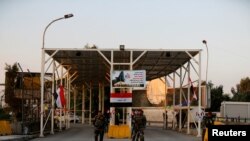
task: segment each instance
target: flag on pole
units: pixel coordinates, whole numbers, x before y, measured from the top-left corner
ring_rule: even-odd
[[[195,93],[194,89],[193,84],[190,77],[189,78],[189,82],[191,85],[190,89],[192,94],[193,94],[192,99],[197,100],[198,99]]]
[[[66,101],[64,95],[64,89],[62,85],[60,85],[56,92],[57,96],[55,96],[56,105],[58,108],[62,108],[66,105]]]

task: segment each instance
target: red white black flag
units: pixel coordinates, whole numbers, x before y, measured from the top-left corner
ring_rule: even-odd
[[[198,99],[194,90],[193,84],[190,77],[189,78],[189,82],[191,85],[190,90],[193,95],[192,98],[193,101],[193,99],[196,100]]]
[[[66,101],[64,95],[64,89],[62,85],[60,85],[56,92],[57,95],[55,99],[56,103],[56,105],[58,108],[62,108],[66,105]]]

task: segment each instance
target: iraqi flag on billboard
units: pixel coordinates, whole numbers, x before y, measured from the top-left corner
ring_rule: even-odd
[[[132,93],[111,93],[110,98],[110,103],[132,103]]]
[[[63,108],[66,104],[66,102],[64,94],[64,88],[61,84],[54,95],[55,100],[56,104],[56,107],[61,108]]]

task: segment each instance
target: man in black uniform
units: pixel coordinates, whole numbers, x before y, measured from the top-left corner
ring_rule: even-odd
[[[145,115],[144,115],[142,110],[136,110],[132,120],[132,127],[133,125],[132,129],[133,127],[132,132],[132,141],[134,141],[138,140],[139,137],[140,139],[140,141],[144,141],[144,130],[146,126],[146,122],[147,122]]]
[[[103,141],[104,132],[105,124],[105,118],[101,111],[100,112],[99,110],[98,115],[96,115],[94,119],[95,133],[94,131],[95,135],[95,141],[98,141],[98,135],[99,137],[99,141]]]

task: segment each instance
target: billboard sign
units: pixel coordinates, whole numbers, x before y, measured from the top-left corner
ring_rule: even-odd
[[[111,76],[112,82],[112,87],[115,88],[145,88],[146,84],[146,71],[144,70],[121,70],[117,71],[113,71]]]

